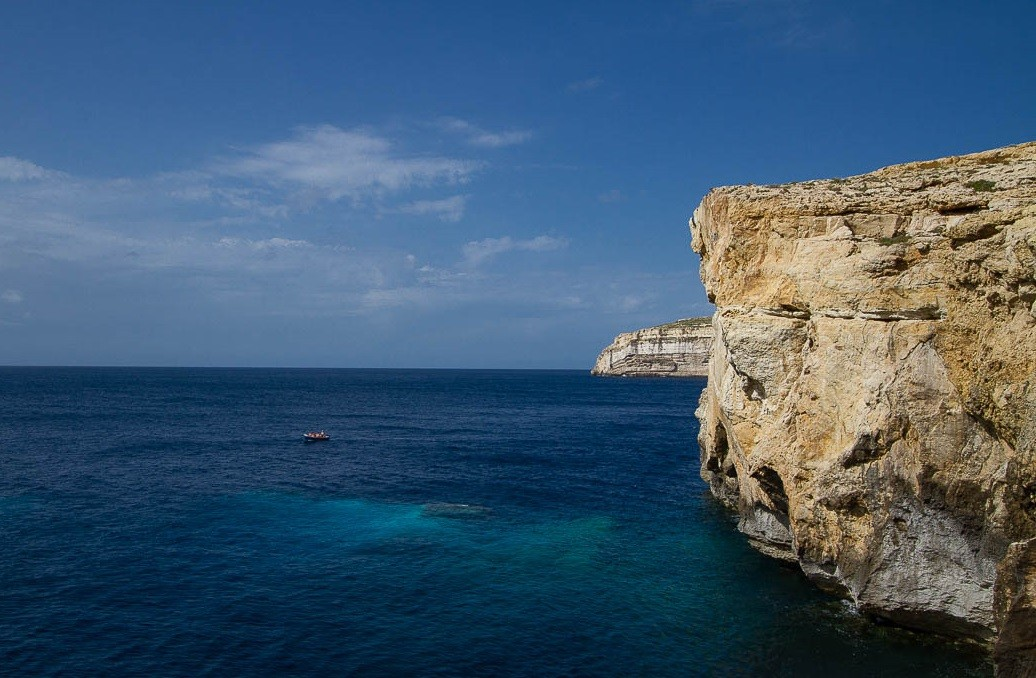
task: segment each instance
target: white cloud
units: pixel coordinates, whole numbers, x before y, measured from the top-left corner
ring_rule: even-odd
[[[602,203],[616,203],[625,200],[625,196],[619,189],[612,189],[597,196],[598,201]]]
[[[23,295],[20,291],[12,289],[8,289],[1,293],[0,294],[0,300],[12,304],[21,304],[24,298]]]
[[[400,213],[414,215],[433,215],[446,222],[458,222],[463,216],[468,196],[459,195],[439,200],[421,200],[405,204],[394,210]]]
[[[195,227],[240,226],[261,223],[290,223],[301,213],[310,212],[321,203],[345,201],[353,210],[426,216],[454,222],[462,218],[468,195],[433,195],[416,200],[406,192],[419,188],[426,193],[469,182],[486,163],[447,153],[422,153],[415,145],[363,128],[345,130],[329,125],[297,128],[289,138],[239,150],[198,168],[134,178],[96,179],[72,176],[15,157],[0,157],[0,211],[13,218],[15,210],[28,218],[65,216],[67,221],[82,223],[91,220],[113,230],[124,230],[134,219],[142,229],[146,218],[153,224],[189,221]]]
[[[558,290],[572,287],[572,280],[552,278],[535,261],[504,273],[484,264],[509,252],[543,252],[565,248],[567,239],[544,235],[524,239],[511,236],[445,243],[434,228],[419,229],[417,222],[460,221],[471,197],[445,187],[468,181],[484,165],[443,152],[429,155],[413,152],[414,146],[364,129],[345,130],[326,126],[299,129],[286,140],[254,146],[195,169],[130,178],[102,179],[70,175],[15,158],[0,160],[0,270],[9,289],[0,288],[0,305],[7,313],[27,307],[21,290],[46,290],[31,293],[31,306],[43,308],[87,292],[102,279],[111,301],[144,287],[202,304],[233,305],[233,314],[339,315],[372,313],[402,306],[424,309],[460,308],[493,299],[522,308],[552,308],[577,304],[576,296],[558,301]],[[492,133],[464,123],[443,134],[454,143],[493,146],[527,138],[527,132]],[[386,214],[414,215],[397,221],[412,231],[381,236],[377,216]],[[334,243],[347,235],[356,248]],[[406,190],[423,188],[418,197]]]
[[[22,181],[43,179],[53,174],[52,172],[32,162],[9,156],[0,157],[0,180],[15,181]]]
[[[331,201],[349,198],[355,201],[382,196],[416,186],[464,183],[481,167],[481,163],[460,159],[399,152],[390,141],[365,129],[342,130],[329,124],[315,127],[299,127],[292,139],[258,146],[218,166],[216,171],[224,175],[262,181],[274,185],[312,191]]]
[[[362,305],[365,310],[374,311],[405,306],[416,306],[423,307],[428,306],[431,300],[429,289],[418,287],[385,288],[368,290],[362,297]]]
[[[621,295],[615,301],[615,308],[619,311],[625,313],[636,311],[645,306],[651,300],[643,296],[635,295]]]
[[[494,148],[519,144],[529,140],[533,137],[532,132],[523,130],[513,130],[498,133],[482,132],[473,136],[469,141],[472,145]]]
[[[566,88],[569,93],[577,93],[591,91],[596,89],[602,85],[605,81],[600,77],[594,77],[569,83]]]
[[[294,240],[277,237],[259,240],[251,240],[242,238],[230,237],[223,237],[217,242],[217,246],[233,248],[236,247],[242,247],[257,251],[263,251],[280,249],[299,248],[312,248],[313,244],[305,240]]]
[[[0,182],[0,268],[15,282],[64,276],[87,284],[101,277],[129,287],[145,281],[178,289],[189,289],[215,303],[236,300],[262,312],[367,313],[380,305],[363,301],[369,291],[412,287],[438,289],[450,277],[419,272],[416,257],[408,261],[400,251],[374,245],[362,251],[333,241],[335,224],[353,219],[350,207],[320,216],[317,222],[280,203],[288,197],[256,168],[233,175],[227,166],[127,179],[88,179],[43,169],[30,162],[4,159],[3,178],[34,177],[32,182]],[[421,182],[463,180],[474,163],[398,154],[382,139],[323,128],[280,145],[263,146],[238,162],[268,162],[272,177],[300,172],[299,183],[307,179],[301,165],[309,152],[318,162],[311,184],[363,190],[363,182],[335,172],[334,162],[327,160],[327,178],[319,173],[321,156],[306,145],[323,139],[340,149],[353,143],[351,159],[366,154],[375,187],[402,189]],[[461,218],[466,195],[405,203],[404,212],[450,220]],[[0,306],[18,305],[24,299],[20,290],[0,288]],[[435,293],[426,291],[399,296],[417,302]],[[382,291],[385,307],[393,294]],[[330,243],[320,245],[310,234]]]
[[[281,220],[287,218],[290,212],[289,207],[278,200],[278,196],[272,196],[269,191],[257,186],[235,187],[218,185],[215,178],[202,172],[190,171],[177,174],[161,175],[153,180],[156,190],[163,190],[172,199],[186,203],[209,203],[229,208],[255,217],[273,220]]]
[[[540,252],[561,249],[567,245],[567,240],[544,235],[527,240],[515,240],[508,236],[497,238],[487,238],[482,240],[468,242],[462,249],[465,262],[470,265],[476,266],[500,254],[512,251],[531,251]]]
[[[532,139],[534,135],[530,130],[510,130],[498,132],[491,132],[466,121],[455,118],[442,118],[439,125],[442,129],[459,134],[465,137],[468,144],[475,146],[489,148],[496,148],[521,144]]]

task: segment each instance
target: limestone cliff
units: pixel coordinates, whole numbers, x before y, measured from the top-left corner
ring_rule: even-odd
[[[707,374],[708,361],[712,345],[712,327],[710,318],[689,318],[658,326],[618,335],[612,343],[601,352],[591,373],[595,375],[624,376],[703,376]]]
[[[977,154],[895,166],[857,177],[774,186],[724,187],[709,192],[691,218],[693,248],[702,256],[701,273],[708,295],[717,306],[713,321],[716,341],[700,406],[702,473],[715,495],[740,512],[740,528],[763,552],[795,562],[821,587],[854,600],[860,609],[908,626],[997,642],[996,657],[1003,673],[1036,665],[1036,347],[1036,142]]]

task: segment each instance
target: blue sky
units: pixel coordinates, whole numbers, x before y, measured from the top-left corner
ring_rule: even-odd
[[[900,162],[976,151],[1036,139],[1036,56],[1031,37],[1036,5],[1026,2],[826,2],[802,0],[692,0],[644,3],[328,2],[9,2],[0,11],[0,364],[394,367],[587,368],[616,332],[709,312],[685,224],[694,207],[711,186],[852,175]]]

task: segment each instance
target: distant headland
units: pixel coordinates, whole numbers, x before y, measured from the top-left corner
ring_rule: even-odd
[[[683,319],[657,326],[620,334],[601,352],[591,373],[603,376],[655,376],[678,377],[706,376],[708,369],[708,364],[713,342],[712,317],[697,317]]]

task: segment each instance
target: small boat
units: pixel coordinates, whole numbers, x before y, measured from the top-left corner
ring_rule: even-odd
[[[302,434],[306,442],[310,442],[325,441],[330,440],[330,435],[322,430],[317,432],[309,432]]]

